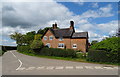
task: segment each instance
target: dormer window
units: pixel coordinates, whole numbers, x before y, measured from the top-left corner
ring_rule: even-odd
[[[59,41],[63,41],[63,38],[59,38]]]
[[[47,40],[47,36],[42,37],[45,39],[43,40]]]
[[[49,36],[49,40],[53,40],[53,36]]]

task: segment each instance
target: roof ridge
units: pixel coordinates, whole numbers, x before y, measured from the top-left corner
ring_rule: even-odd
[[[55,30],[60,30],[69,29],[71,28],[62,28],[58,29],[52,29]]]
[[[87,31],[85,32],[74,32],[77,33],[87,33]]]

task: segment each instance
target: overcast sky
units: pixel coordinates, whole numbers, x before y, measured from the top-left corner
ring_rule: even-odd
[[[73,20],[75,23],[75,28],[76,32],[79,32],[88,31],[89,35],[89,40],[102,40],[103,38],[113,34],[117,32],[116,31],[118,27],[118,3],[116,2],[58,2],[50,0],[52,1],[50,2],[6,2],[2,3],[2,26],[0,29],[1,32],[2,30],[2,39],[0,39],[0,45],[16,45],[14,40],[11,40],[9,36],[11,34],[15,32],[25,33],[31,31],[36,31],[41,28],[50,27],[54,22],[58,22],[57,23],[60,28],[66,28],[70,26],[69,23],[70,20]]]

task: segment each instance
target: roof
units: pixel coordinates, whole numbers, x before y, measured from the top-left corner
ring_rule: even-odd
[[[44,33],[42,37],[45,35],[48,30],[50,30],[56,38],[61,38],[59,37],[66,38],[88,38],[88,32],[75,32],[74,29],[66,28],[62,29],[47,29],[45,33]]]
[[[54,34],[56,38],[63,37],[71,37],[74,31],[74,30],[69,28],[66,28],[62,29],[50,29],[50,31]]]
[[[73,32],[72,38],[87,38],[88,36],[88,32],[75,32],[74,34]]]

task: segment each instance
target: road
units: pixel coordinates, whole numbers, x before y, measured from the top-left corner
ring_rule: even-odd
[[[118,67],[116,66],[107,65],[101,64],[85,63],[80,62],[76,62],[60,60],[53,59],[41,58],[30,56],[25,55],[17,52],[15,50],[13,51],[9,51],[4,54],[2,58],[2,74],[5,75],[118,75]]]

